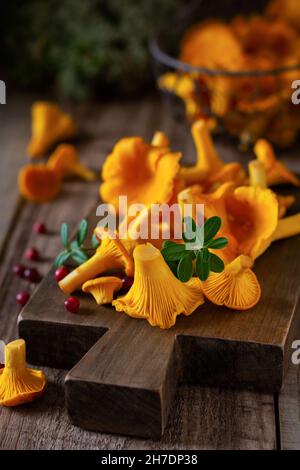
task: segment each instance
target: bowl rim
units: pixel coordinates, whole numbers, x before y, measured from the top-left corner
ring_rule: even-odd
[[[159,44],[160,34],[158,33],[149,40],[149,49],[154,59],[165,66],[188,73],[188,72],[211,76],[236,77],[260,77],[274,75],[279,75],[283,73],[298,70],[300,71],[300,62],[293,65],[260,70],[245,70],[241,71],[237,70],[232,71],[219,69],[213,69],[191,65],[180,60],[163,51]],[[299,81],[300,79],[300,73],[299,75]]]

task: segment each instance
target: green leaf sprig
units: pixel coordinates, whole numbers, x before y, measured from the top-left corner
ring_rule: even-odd
[[[222,259],[210,251],[211,248],[215,250],[225,248],[229,241],[223,237],[215,238],[221,226],[221,217],[215,216],[208,219],[200,228],[191,217],[187,217],[182,221],[185,223],[186,229],[183,234],[184,243],[180,244],[172,241],[165,241],[161,251],[164,258],[172,271],[181,282],[186,282],[193,276],[194,271],[201,281],[205,281],[209,276],[210,272],[221,273],[224,269],[224,263]]]
[[[88,224],[85,218],[79,224],[75,239],[69,240],[70,236],[70,232],[68,224],[64,223],[61,226],[60,234],[62,243],[64,250],[56,257],[55,264],[56,267],[63,265],[71,258],[78,266],[88,260],[89,254],[93,254],[95,250],[99,245],[97,238],[93,234],[91,241],[92,248],[87,248],[83,246],[87,236],[88,232]]]

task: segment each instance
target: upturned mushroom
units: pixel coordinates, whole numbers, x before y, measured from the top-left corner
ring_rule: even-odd
[[[125,271],[126,275],[131,276],[133,275],[134,268],[132,254],[133,250],[136,245],[135,241],[127,239],[121,241],[116,233],[112,238],[108,234],[104,239],[102,236],[103,229],[99,228],[95,228],[95,235],[102,241],[96,252],[92,257],[72,271],[59,282],[59,287],[64,293],[69,294],[82,287],[85,282],[97,277],[103,273],[114,270],[121,269]]]
[[[74,146],[70,144],[60,144],[51,155],[48,160],[47,166],[55,171],[59,175],[61,179],[71,176],[77,176],[87,181],[94,181],[96,178],[96,174],[81,163],[76,150]]]
[[[128,205],[135,203],[143,204],[147,205],[155,202],[160,203],[168,203],[173,196],[175,181],[179,168],[179,160],[182,154],[172,152],[167,147],[155,146],[148,143],[139,137],[128,137],[120,140],[115,146],[112,153],[108,156],[103,166],[102,173],[103,182],[100,188],[100,195],[103,201],[112,204],[118,209],[119,195],[127,196],[128,200]]]
[[[253,262],[250,257],[241,255],[226,266],[224,271],[219,274],[215,273],[211,273],[206,281],[201,282],[204,295],[208,300],[217,305],[223,305],[229,308],[237,310],[246,310],[255,306],[259,301],[261,294],[261,288],[256,276],[251,269]]]
[[[201,289],[201,284],[198,278],[193,278],[186,283],[183,283],[176,278],[169,268],[162,257],[161,252],[149,243],[144,245],[140,245],[136,247],[133,254],[135,263],[134,281],[132,286],[126,295],[113,301],[113,305],[117,311],[123,311],[131,317],[145,319],[153,326],[158,326],[166,330],[174,325],[179,314],[190,315],[199,305],[203,304],[204,301]]]
[[[27,151],[30,157],[35,158],[44,154],[55,144],[60,141],[69,139],[77,133],[77,128],[71,116],[64,112],[54,103],[45,101],[41,101],[33,104],[31,112],[32,112],[32,136],[28,146]]]
[[[286,166],[276,158],[272,145],[268,141],[264,139],[259,139],[256,143],[254,147],[254,152],[258,160],[263,163],[266,171],[267,183],[269,186],[281,184],[285,184],[289,183],[297,187],[300,187],[300,182],[299,178],[286,168]]]
[[[40,397],[45,391],[47,381],[43,372],[26,367],[25,361],[26,357],[26,352],[25,341],[21,338],[10,343],[5,346],[5,367],[0,370],[0,405],[7,406],[14,406],[33,401]]]
[[[20,194],[26,199],[33,202],[40,203],[46,202],[54,199],[59,193],[61,189],[61,178],[55,171],[44,164],[28,164],[20,169],[18,177],[18,183]]]
[[[114,293],[119,290],[122,286],[122,281],[120,278],[113,276],[109,276],[105,277],[102,277],[90,280],[84,283],[82,287],[83,292],[88,293],[92,295],[96,301],[97,305],[108,304],[112,302]]]

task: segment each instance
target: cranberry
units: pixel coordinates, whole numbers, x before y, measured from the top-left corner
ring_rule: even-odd
[[[79,300],[75,297],[70,297],[64,301],[64,305],[67,310],[73,313],[77,313],[78,309],[79,311],[80,304]]]
[[[22,278],[24,277],[24,273],[26,268],[24,268],[26,267],[20,264],[16,264],[13,268],[13,273]]]
[[[28,301],[30,296],[28,292],[24,291],[20,291],[16,296],[16,299],[18,303],[22,306],[24,306],[27,302]]]
[[[34,268],[26,268],[24,272],[24,278],[31,282],[32,283],[37,283],[39,282],[41,278],[39,272]]]
[[[38,234],[42,234],[46,233],[46,227],[44,223],[38,222],[36,223],[35,223],[33,228],[34,232]]]
[[[59,282],[65,277],[69,274],[69,272],[68,268],[64,266],[61,266],[57,268],[55,272],[55,278],[57,282]]]
[[[25,253],[25,257],[27,260],[36,261],[39,259],[39,253],[37,249],[33,247],[29,248],[28,248]]]
[[[133,278],[134,277],[126,276],[122,278],[122,285],[121,289],[117,292],[118,296],[121,295],[125,295],[130,289],[132,285],[134,280]]]

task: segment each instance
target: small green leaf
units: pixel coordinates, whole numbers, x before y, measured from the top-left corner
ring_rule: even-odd
[[[177,269],[177,277],[181,280],[179,281],[185,282],[189,281],[193,274],[194,269],[193,264],[193,254],[192,252],[188,252],[187,254],[180,259]]]
[[[227,246],[228,242],[228,241],[225,237],[221,237],[210,241],[207,246],[208,248],[215,249],[221,249]]]
[[[76,236],[78,244],[81,245],[83,244],[86,238],[88,230],[88,225],[87,220],[84,219],[80,222],[79,227],[77,232],[77,236]]]
[[[65,262],[70,258],[71,254],[71,252],[67,250],[63,250],[56,258],[55,261],[55,267],[60,267],[58,266],[64,265]]]
[[[168,261],[167,263],[169,267],[173,274],[177,277],[177,272],[178,262],[174,261]]]
[[[223,272],[225,265],[224,267],[224,263],[222,259],[213,253],[210,253],[210,269],[212,272],[219,273]]]
[[[69,230],[69,226],[65,223],[64,222],[61,226],[61,230],[60,232],[62,245],[66,248],[68,248]]]
[[[73,240],[70,244],[70,246],[71,250],[76,250],[80,249],[80,247],[78,243],[77,239]]]
[[[74,250],[71,252],[71,256],[74,261],[79,265],[83,264],[84,262],[88,260],[88,258],[86,254],[80,250]]]
[[[204,241],[205,245],[213,238],[215,237],[221,226],[221,218],[217,216],[215,216],[206,220],[205,224],[204,225]]]
[[[196,254],[196,273],[200,280],[203,281],[207,280],[208,276],[209,276],[210,266],[210,254],[208,250],[204,248]]]
[[[165,243],[163,248],[161,252],[164,258],[167,262],[170,261],[177,261],[181,259],[184,255],[186,251],[185,249],[185,245],[183,244],[178,244],[174,242],[169,241],[167,244]]]
[[[99,247],[100,243],[96,236],[95,235],[94,233],[91,239],[91,243],[93,248],[97,249]]]
[[[185,223],[185,230],[183,233],[183,239],[185,242],[186,243],[195,243],[196,241],[196,233],[197,229],[196,224],[192,217],[185,217],[183,220],[184,225]]]

